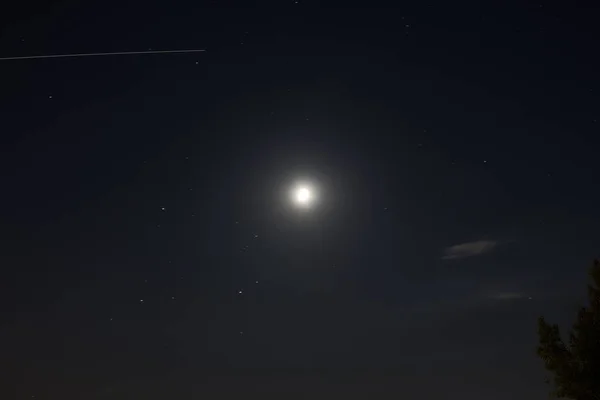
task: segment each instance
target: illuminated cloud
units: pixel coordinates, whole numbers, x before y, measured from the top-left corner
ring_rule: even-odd
[[[484,240],[469,242],[451,246],[444,249],[444,254],[441,259],[456,259],[470,257],[480,255],[488,252],[492,250],[497,246],[498,242],[497,241]]]

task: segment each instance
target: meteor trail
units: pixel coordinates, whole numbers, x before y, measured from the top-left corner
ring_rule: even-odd
[[[48,55],[21,56],[13,57],[0,57],[0,61],[13,60],[37,59],[60,58],[87,57],[100,56],[123,55],[157,54],[178,53],[189,53],[204,52],[204,49],[193,49],[189,50],[182,50],[144,51],[122,52],[89,53],[66,54]]]

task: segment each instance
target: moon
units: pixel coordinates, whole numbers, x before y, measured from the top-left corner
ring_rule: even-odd
[[[311,198],[311,193],[309,189],[304,187],[302,187],[296,190],[296,198],[297,202],[301,204],[305,204],[309,202]]]
[[[291,193],[291,197],[293,202],[297,207],[304,208],[310,208],[313,204],[315,200],[315,192],[313,188],[308,185],[298,185],[292,189]]]

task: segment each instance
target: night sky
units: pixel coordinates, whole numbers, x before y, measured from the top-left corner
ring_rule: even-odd
[[[0,396],[4,399],[74,400],[89,399],[387,399],[536,400],[548,398],[543,365],[535,356],[537,316],[565,324],[585,297],[586,270],[600,251],[599,160],[600,95],[597,10],[540,2],[498,7],[442,1],[326,3],[310,0],[270,1],[111,1],[85,2],[19,3],[19,9],[1,12],[0,57],[99,52],[206,49],[200,53],[0,61],[1,234],[0,274]],[[292,187],[303,180],[318,192],[309,207],[300,207],[288,198]]]

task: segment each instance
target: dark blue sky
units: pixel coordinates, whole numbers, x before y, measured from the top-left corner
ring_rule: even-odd
[[[567,323],[585,294],[585,270],[598,255],[598,173],[599,63],[594,44],[597,10],[541,2],[499,8],[432,2],[326,4],[311,1],[245,2],[139,2],[134,0],[81,6],[69,1],[23,5],[3,16],[0,56],[153,50],[206,49],[205,53],[11,61],[0,61],[0,97],[2,185],[2,320],[0,326],[2,368],[10,383],[1,397],[24,399],[234,398],[257,395],[292,398],[382,398],[541,399],[547,396],[542,364],[535,357],[537,316]],[[296,179],[309,177],[322,190],[320,200],[309,212],[299,213],[281,196]]]

